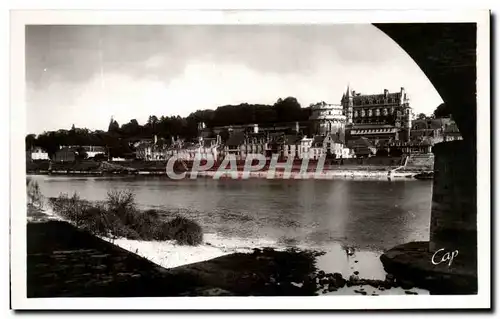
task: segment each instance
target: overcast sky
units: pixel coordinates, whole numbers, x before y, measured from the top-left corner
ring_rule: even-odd
[[[121,125],[135,117],[142,125],[150,115],[186,115],[198,109],[214,109],[218,106],[245,102],[273,104],[279,97],[295,96],[303,107],[316,102],[339,103],[348,83],[357,92],[369,94],[382,93],[385,87],[392,92],[405,87],[410,97],[410,104],[416,113],[431,113],[442,101],[435,89],[412,59],[392,40],[372,25],[246,26],[27,26],[26,31],[26,60],[28,131],[34,133],[74,126],[106,130],[112,115]]]

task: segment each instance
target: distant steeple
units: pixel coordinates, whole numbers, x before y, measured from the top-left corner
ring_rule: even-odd
[[[346,95],[346,98],[349,98],[351,96],[350,85],[349,83],[348,83]]]

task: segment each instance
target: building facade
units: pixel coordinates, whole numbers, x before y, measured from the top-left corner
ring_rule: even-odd
[[[412,123],[411,137],[411,141],[415,143],[421,142],[422,143],[424,142],[433,145],[441,142],[457,140],[463,139],[454,120],[448,117],[449,118],[429,118],[414,120]]]
[[[346,120],[346,116],[344,114],[344,110],[342,105],[328,104],[324,102],[322,102],[311,105],[311,115],[309,119],[311,123],[312,129],[312,134],[317,135],[325,136],[329,134],[337,134],[343,141],[344,136]]]
[[[352,151],[348,148],[343,143],[339,142],[335,134],[328,134],[324,136],[318,135],[311,138],[304,136],[300,141],[300,146],[298,156],[301,159],[310,159],[317,160],[322,157],[331,158],[349,158],[353,156]]]
[[[47,152],[40,147],[34,147],[30,152],[30,159],[33,160],[49,160],[49,156]]]
[[[409,98],[403,86],[399,92],[390,93],[386,88],[382,94],[363,95],[352,90],[348,87],[346,93],[342,96],[341,103],[346,119],[346,139],[350,140],[362,137],[366,138],[371,141],[376,145],[378,141],[409,141],[410,139],[412,109],[409,104]]]

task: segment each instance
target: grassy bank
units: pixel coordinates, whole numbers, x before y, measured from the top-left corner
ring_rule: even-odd
[[[134,193],[127,191],[112,191],[108,192],[106,201],[97,203],[81,199],[76,193],[71,196],[63,194],[56,198],[49,198],[49,202],[53,209],[54,213],[73,223],[78,227],[86,230],[96,235],[112,238],[124,238],[138,240],[155,241],[173,240],[182,245],[197,245],[203,242],[203,232],[201,226],[193,220],[156,210],[149,210],[141,211],[136,206]],[[166,222],[161,216],[172,216]]]

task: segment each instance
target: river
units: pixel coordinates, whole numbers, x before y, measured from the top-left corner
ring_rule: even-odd
[[[216,180],[208,178],[173,180],[157,177],[81,177],[34,175],[45,197],[53,197],[63,193],[77,192],[81,197],[90,200],[104,200],[109,189],[130,189],[136,194],[136,202],[142,208],[158,208],[183,214],[198,221],[206,233],[212,233],[222,237],[253,241],[263,240],[289,246],[326,247],[333,243],[356,247],[363,250],[379,252],[409,241],[428,240],[432,190],[432,181],[402,180],[357,180],[345,179],[323,180],[274,180],[260,179],[238,180]]]

